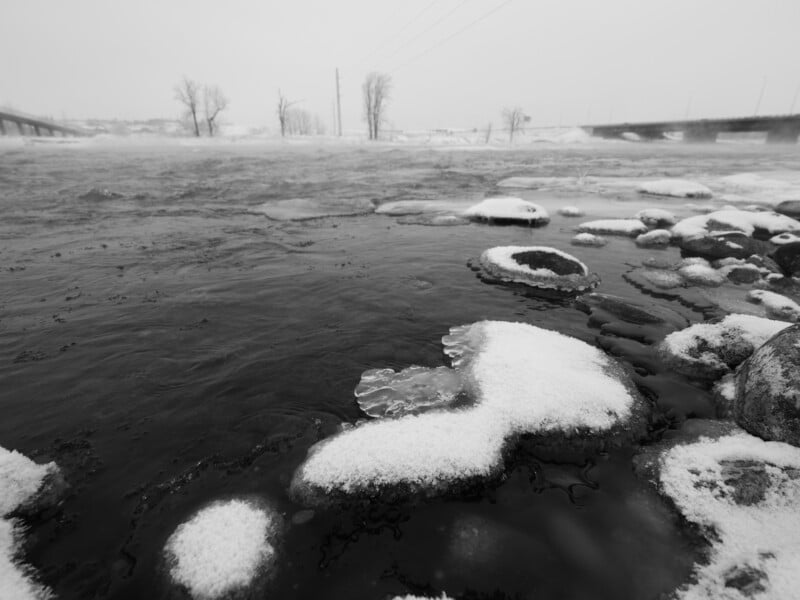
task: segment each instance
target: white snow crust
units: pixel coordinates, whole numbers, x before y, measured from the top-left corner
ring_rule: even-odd
[[[578,231],[599,234],[612,234],[634,236],[647,232],[648,228],[643,222],[637,219],[603,219],[583,223],[578,226]]]
[[[800,242],[800,235],[795,234],[786,232],[788,233],[782,233],[772,237],[769,241],[776,245],[783,245],[791,243]]]
[[[724,230],[737,231],[752,237],[755,229],[762,229],[771,234],[777,234],[787,232],[800,232],[800,222],[787,216],[772,212],[756,212],[740,210],[721,210],[702,215],[693,216],[682,220],[672,227],[673,235],[680,238],[688,238],[705,235],[714,230],[718,233]]]
[[[704,185],[691,181],[679,179],[663,179],[655,181],[642,183],[638,187],[638,192],[646,194],[690,198],[708,198],[712,196],[712,191]]]
[[[578,233],[571,240],[571,244],[581,246],[600,247],[605,246],[609,241],[604,237],[589,233]]]
[[[512,257],[516,254],[527,252],[543,252],[557,255],[572,263],[579,265],[584,275],[588,275],[589,271],[587,266],[575,257],[567,253],[551,247],[537,246],[502,246],[491,248],[483,252],[481,258],[481,263],[494,265],[506,273],[515,281],[527,282],[530,277],[552,278],[561,276],[547,268],[532,269],[530,266],[519,263]]]
[[[8,518],[9,514],[33,499],[40,490],[47,476],[56,473],[58,468],[55,463],[37,464],[18,452],[0,447],[0,597],[4,600],[42,600],[53,597],[51,591],[34,580],[32,569],[15,560],[22,535],[22,530],[17,520]]]
[[[723,284],[726,280],[725,276],[712,267],[702,264],[689,264],[678,269],[678,273],[690,284],[708,286],[717,286]]]
[[[170,568],[170,575],[175,583],[186,587],[195,600],[211,600],[247,587],[268,564],[276,553],[271,541],[275,534],[277,516],[249,501],[236,499],[212,504],[196,513],[191,519],[181,524],[169,538],[165,547],[166,559]]]
[[[661,348],[665,351],[688,362],[704,363],[718,367],[726,367],[714,350],[723,349],[729,344],[742,340],[752,345],[754,349],[759,347],[774,335],[790,325],[789,323],[743,314],[732,314],[725,317],[718,323],[700,323],[667,335],[662,343]],[[709,348],[696,356],[692,356],[699,347]]]
[[[671,235],[670,231],[662,229],[657,229],[638,235],[635,241],[637,245],[644,247],[663,246],[668,245],[671,239]]]
[[[695,573],[697,580],[678,590],[678,597],[688,600],[727,599],[743,598],[736,589],[727,584],[734,574],[744,568],[756,569],[765,575],[760,582],[765,589],[756,596],[776,600],[791,600],[797,598],[800,581],[800,477],[789,475],[800,468],[800,449],[780,442],[767,442],[743,432],[725,436],[715,440],[704,438],[694,443],[676,446],[665,453],[659,477],[662,488],[686,519],[708,532],[711,545],[709,564],[696,566]],[[730,469],[738,460],[762,467],[768,479],[764,498],[751,504],[737,503],[734,499],[735,490],[731,486]]]
[[[767,316],[777,319],[795,322],[800,320],[800,306],[791,299],[783,295],[773,292],[765,290],[751,290],[747,296],[748,300],[757,303],[763,304],[766,309]]]
[[[672,212],[658,208],[646,208],[636,213],[635,218],[638,219],[648,226],[670,226],[676,224],[676,217]]]
[[[572,217],[579,217],[584,215],[584,211],[578,207],[574,206],[565,206],[558,209],[558,213],[563,216]]]
[[[460,480],[490,476],[502,467],[502,454],[507,439],[516,434],[529,433],[570,432],[582,429],[597,433],[607,430],[631,417],[636,398],[617,374],[616,366],[599,350],[574,338],[522,323],[484,321],[454,328],[442,340],[475,403],[469,408],[373,421],[344,431],[312,448],[306,460],[295,474],[292,488],[301,493],[309,487],[327,493],[336,490],[349,493],[395,484],[435,490]]]
[[[516,197],[502,197],[488,198],[464,211],[463,216],[488,220],[493,219],[502,219],[513,220],[531,223],[545,223],[549,221],[549,214],[542,206]]]

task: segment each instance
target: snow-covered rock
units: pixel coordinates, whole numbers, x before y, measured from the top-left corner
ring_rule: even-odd
[[[748,300],[757,304],[761,304],[765,307],[767,316],[773,319],[792,322],[796,322],[800,320],[800,306],[791,299],[783,295],[773,292],[765,290],[751,290],[747,296]]]
[[[24,530],[21,522],[9,515],[17,512],[34,510],[38,499],[43,496],[53,498],[48,488],[64,485],[56,463],[39,464],[35,463],[20,453],[0,447],[0,598],[12,600],[44,600],[52,597],[52,592],[38,582],[32,569],[18,560]]]
[[[578,231],[597,234],[610,234],[631,236],[634,237],[648,231],[648,227],[641,221],[637,219],[602,219],[583,223],[578,226]]]
[[[737,231],[751,237],[756,232],[768,235],[775,235],[786,232],[800,232],[800,222],[790,217],[769,211],[759,212],[732,209],[716,211],[703,215],[696,215],[682,220],[672,227],[672,232],[675,237],[687,238],[705,235],[711,232],[732,231]]]
[[[274,546],[279,520],[278,514],[247,500],[236,499],[214,503],[200,510],[190,519],[179,526],[167,541],[164,552],[172,582],[185,588],[195,600],[210,600],[223,597],[247,589],[259,576],[263,576],[273,562],[276,550]]]
[[[543,290],[552,290],[570,294],[584,292],[595,287],[599,281],[599,276],[590,273],[586,265],[572,255],[554,248],[539,246],[504,246],[491,248],[483,252],[480,258],[480,265],[490,277],[504,282],[519,283]]]
[[[589,233],[578,233],[571,239],[570,243],[577,246],[600,247],[605,246],[608,242],[607,238],[597,235]]]
[[[486,199],[481,202],[466,209],[462,215],[468,218],[499,223],[505,222],[524,223],[532,226],[545,225],[550,219],[548,212],[540,205],[515,197],[495,197]]]
[[[786,442],[800,447],[800,352],[800,325],[794,325],[784,329],[756,350],[743,365],[738,375],[734,415],[736,422],[748,431],[765,439]]]
[[[657,229],[641,234],[636,238],[635,242],[637,246],[645,248],[664,247],[668,245],[671,239],[671,234],[668,230],[662,229]]]
[[[800,242],[800,235],[793,233],[787,233],[789,232],[776,235],[769,239],[770,242],[776,245],[781,245],[793,243]]]
[[[701,379],[716,380],[740,364],[773,335],[789,326],[787,323],[744,314],[731,314],[716,322],[695,324],[683,330],[669,334],[659,346],[659,352],[667,364],[684,375]]]
[[[621,367],[596,348],[563,334],[520,323],[485,321],[453,328],[443,339],[445,350],[465,385],[466,393],[474,403],[469,407],[373,421],[350,428],[312,447],[305,462],[296,470],[291,487],[294,496],[307,503],[323,503],[334,494],[374,492],[388,487],[413,492],[438,493],[456,484],[465,484],[497,475],[502,468],[506,446],[518,435],[558,436],[582,445],[594,438],[630,439],[639,435],[646,406]]]
[[[707,187],[701,184],[695,182],[679,179],[664,179],[655,181],[643,183],[638,186],[638,192],[645,194],[679,197],[690,198],[710,198],[712,194],[711,190]]]
[[[794,277],[800,277],[800,241],[781,245],[770,256],[775,261],[785,274]]]
[[[660,228],[672,227],[677,221],[675,216],[672,212],[658,208],[646,208],[636,213],[635,218],[641,221],[649,227]]]
[[[558,209],[558,213],[563,216],[570,217],[579,217],[584,215],[584,211],[578,207],[574,206],[565,206]]]
[[[790,600],[796,598],[800,583],[798,564],[800,529],[800,449],[780,442],[766,442],[730,425],[714,421],[709,422],[689,420],[677,437],[646,449],[636,460],[637,470],[655,483],[661,494],[667,497],[684,518],[696,527],[709,544],[705,559],[696,565],[691,581],[677,590],[676,597],[687,600],[762,598],[773,600]]]
[[[726,280],[726,276],[708,265],[700,264],[689,264],[678,269],[678,273],[683,277],[686,282],[692,285],[715,287],[723,284]]]

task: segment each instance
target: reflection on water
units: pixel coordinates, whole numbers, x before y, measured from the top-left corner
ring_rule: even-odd
[[[178,598],[165,582],[160,550],[173,529],[204,503],[228,496],[267,496],[289,523],[269,595],[282,598],[378,598],[406,592],[533,598],[652,598],[682,582],[692,566],[692,543],[660,500],[632,475],[629,450],[587,456],[551,448],[519,448],[503,482],[469,496],[399,505],[363,502],[308,514],[286,494],[291,474],[314,442],[363,417],[352,394],[364,370],[448,365],[439,341],[451,326],[487,319],[522,321],[563,332],[603,348],[633,368],[639,384],[656,404],[655,430],[684,417],[714,414],[707,393],[662,368],[650,350],[657,327],[627,322],[606,305],[585,313],[570,300],[542,300],[519,289],[483,284],[465,264],[491,246],[546,244],[572,253],[602,278],[598,291],[656,307],[669,324],[698,321],[744,293],[731,284],[710,292],[691,288],[663,289],[640,275],[642,260],[654,256],[675,264],[678,250],[642,250],[628,238],[614,238],[602,249],[569,246],[579,219],[560,216],[558,208],[577,205],[591,219],[631,217],[643,208],[664,207],[681,217],[694,213],[684,200],[639,196],[631,182],[674,175],[715,185],[742,171],[790,171],[798,167],[797,149],[718,147],[711,151],[664,145],[606,145],[497,152],[382,148],[31,148],[3,150],[0,165],[0,315],[1,445],[61,464],[72,486],[61,509],[31,521],[29,560],[61,598]],[[563,178],[512,192],[545,207],[553,218],[545,228],[493,227],[446,218],[448,202],[457,208],[499,191],[497,181],[514,176]],[[731,181],[750,199],[766,190],[741,177]],[[371,207],[416,200],[413,206],[375,214]]]

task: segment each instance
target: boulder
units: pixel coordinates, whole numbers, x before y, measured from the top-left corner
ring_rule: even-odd
[[[756,350],[742,366],[737,382],[734,416],[738,424],[749,432],[767,440],[782,441],[800,447],[800,351],[800,325],[794,325],[781,331]]]
[[[789,200],[779,203],[775,208],[775,212],[800,220],[800,200]]]
[[[770,256],[780,267],[786,275],[796,277],[800,276],[800,242],[796,242],[779,246]]]
[[[678,244],[685,254],[692,256],[700,256],[711,259],[717,259],[730,257],[745,258],[758,252],[757,243],[745,233],[730,231],[714,233],[683,238],[679,240]]]

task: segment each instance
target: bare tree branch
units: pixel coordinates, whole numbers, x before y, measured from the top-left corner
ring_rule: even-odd
[[[364,105],[365,117],[367,121],[369,138],[371,140],[378,140],[380,126],[385,118],[385,110],[388,100],[391,87],[391,77],[386,74],[375,72],[371,72],[366,77],[362,87],[362,94]]]
[[[281,132],[281,136],[284,138],[287,132],[288,118],[288,114],[290,107],[297,103],[294,101],[289,101],[282,93],[280,89],[278,91],[278,98],[277,113],[279,120]]]
[[[191,116],[194,129],[194,135],[199,138],[200,132],[197,117],[197,113],[199,101],[200,89],[200,85],[187,77],[184,77],[181,83],[175,87],[175,99],[185,106],[187,115]]]
[[[509,131],[509,140],[513,143],[513,138],[515,133],[522,128],[523,123],[528,120],[522,108],[518,107],[514,107],[512,108],[507,108],[503,109],[502,114],[503,119]]]
[[[206,85],[203,89],[203,102],[205,118],[207,125],[209,136],[213,136],[217,128],[216,119],[220,112],[226,109],[229,101],[222,92],[219,86],[213,85],[214,86]]]

